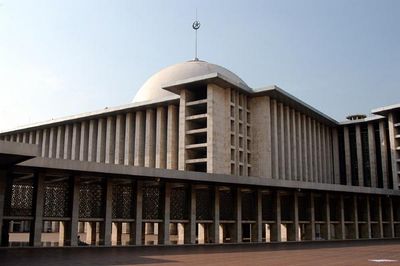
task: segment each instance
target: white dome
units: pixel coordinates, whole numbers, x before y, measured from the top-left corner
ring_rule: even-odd
[[[172,92],[162,89],[162,86],[167,84],[194,77],[201,76],[213,73],[218,73],[227,78],[233,83],[247,87],[246,83],[237,76],[237,75],[223,67],[203,61],[197,60],[192,60],[167,67],[161,70],[149,78],[142,86],[134,97],[133,102],[141,102],[164,98],[164,97],[174,95]]]

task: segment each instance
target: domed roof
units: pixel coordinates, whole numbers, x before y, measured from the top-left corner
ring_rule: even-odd
[[[132,102],[138,102],[154,100],[163,98],[167,96],[176,95],[162,88],[164,85],[182,80],[205,75],[213,73],[217,73],[227,78],[229,81],[241,86],[248,87],[245,82],[232,72],[221,66],[198,60],[193,60],[181,63],[180,63],[164,68],[152,76],[144,83],[135,96]]]

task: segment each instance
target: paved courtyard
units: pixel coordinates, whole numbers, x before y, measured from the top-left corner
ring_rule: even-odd
[[[325,266],[332,265],[400,265],[400,241],[384,241],[366,242],[359,241],[348,243],[341,242],[331,243],[305,243],[301,245],[294,243],[271,245],[240,245],[180,247],[97,248],[53,248],[37,249],[33,248],[17,249],[0,249],[0,265],[4,266],[11,265],[60,265],[141,265],[231,265],[321,265]]]

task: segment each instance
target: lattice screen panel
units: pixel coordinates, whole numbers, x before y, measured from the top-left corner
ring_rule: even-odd
[[[85,184],[81,184],[80,189],[79,213],[79,218],[102,218],[104,215],[104,205],[105,207],[104,200],[104,185],[99,182],[97,183]]]
[[[160,189],[159,185],[148,184],[144,184],[143,189],[143,219],[149,219],[147,220],[156,219],[162,219],[161,200],[161,196]]]
[[[23,180],[19,181],[13,180],[13,182],[9,185],[7,195],[12,195],[5,197],[7,201],[5,205],[5,215],[10,216],[33,216],[33,206],[34,188],[33,179]]]
[[[209,189],[199,189],[197,190],[196,191],[196,219],[199,220],[212,220],[212,211],[213,207],[212,205],[214,196],[211,190]]]
[[[171,189],[171,197],[170,202],[171,206],[170,207],[171,215],[170,219],[173,220],[183,220],[188,219],[188,192],[187,187],[180,187],[176,188]]]
[[[228,190],[224,190],[220,191],[220,219],[223,220],[234,220],[234,207],[235,209],[234,202],[235,196],[233,191],[231,190],[233,189],[226,189]]]
[[[112,217],[119,219],[133,219],[135,216],[135,195],[136,195],[133,184],[113,184],[112,191],[112,200],[113,198],[112,207]]]
[[[68,181],[65,180],[60,182],[50,183],[45,184],[44,207],[44,217],[70,217],[70,186]]]

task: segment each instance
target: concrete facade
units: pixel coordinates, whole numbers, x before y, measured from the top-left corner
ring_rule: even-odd
[[[217,65],[207,66],[206,62],[189,61],[169,72],[167,85],[157,78],[146,84],[146,101],[38,124],[0,133],[0,220],[2,245],[115,245],[188,244],[318,240],[400,237],[400,105],[384,107],[373,110],[374,115],[367,118],[360,117],[340,123],[323,114],[275,86],[253,90],[234,74]],[[159,98],[156,90],[168,91],[165,97]],[[37,153],[31,156],[26,150],[37,149]],[[190,76],[179,71],[192,71]]]

